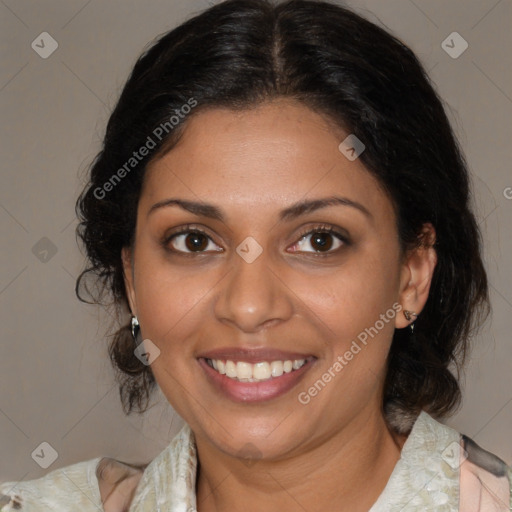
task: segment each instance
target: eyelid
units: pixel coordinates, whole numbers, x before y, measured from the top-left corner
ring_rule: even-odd
[[[345,230],[338,229],[333,226],[326,224],[319,224],[310,226],[299,233],[299,240],[308,235],[315,233],[329,233],[336,236],[342,240],[346,245],[350,245],[350,239],[348,233],[344,233]]]
[[[174,236],[185,233],[197,231],[209,236],[211,236],[202,228],[197,225],[193,224],[186,224],[186,225],[166,231],[163,238],[166,239],[170,239]]]

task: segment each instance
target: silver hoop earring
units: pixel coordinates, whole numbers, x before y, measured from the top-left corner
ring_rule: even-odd
[[[134,340],[137,346],[141,343],[140,325],[136,316],[132,316],[131,321],[131,332]]]

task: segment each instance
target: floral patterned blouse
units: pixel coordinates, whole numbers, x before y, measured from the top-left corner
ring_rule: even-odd
[[[5,482],[0,485],[0,511],[40,512],[44,511],[61,512],[70,511],[93,512],[192,512],[196,510],[195,489],[197,461],[194,434],[186,424],[166,448],[143,469],[110,458],[96,458],[52,471],[42,478],[24,482]],[[496,456],[484,450],[469,438],[438,422],[423,410],[415,419],[398,461],[383,491],[368,512],[499,512],[512,511],[512,468]]]

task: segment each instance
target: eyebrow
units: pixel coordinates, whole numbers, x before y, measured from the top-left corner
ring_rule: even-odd
[[[351,207],[361,212],[368,218],[373,218],[372,214],[361,204],[348,198],[335,196],[310,200],[302,200],[282,210],[279,214],[280,221],[289,221],[306,214],[326,207],[339,205]],[[170,198],[158,202],[153,205],[148,212],[148,216],[158,209],[174,206],[178,206],[183,209],[198,216],[202,216],[225,222],[225,216],[220,208],[214,205],[203,202],[199,202],[174,198]]]

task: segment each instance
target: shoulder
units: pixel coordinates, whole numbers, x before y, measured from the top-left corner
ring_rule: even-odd
[[[122,512],[131,499],[145,466],[135,466],[105,457],[93,459],[57,469],[38,479],[18,482],[14,481],[0,483],[0,511],[4,512],[17,510],[24,512],[35,512],[44,509],[56,512],[63,512],[71,510],[79,510],[83,512],[103,510],[107,512]]]
[[[496,455],[485,450],[476,444],[472,439],[437,420],[426,412],[422,410],[410,427],[411,421],[405,417],[405,428],[410,429],[409,434],[401,452],[401,456],[383,492],[372,508],[370,512],[388,512],[392,510],[422,510],[422,512],[451,512],[458,510],[465,512],[503,512],[512,510],[511,489],[512,469]]]
[[[123,512],[127,510],[133,499],[137,487],[147,465],[134,465],[126,463],[110,458],[102,458],[98,464],[96,470],[96,475],[103,508],[107,512]]]
[[[39,510],[47,506],[49,510],[66,510],[65,505],[75,504],[85,507],[81,510],[97,510],[97,505],[101,502],[95,475],[96,466],[101,459],[97,458],[71,465],[51,471],[43,477],[37,479],[25,481],[13,481],[0,483],[0,511],[20,510],[27,512]]]
[[[494,454],[485,450],[466,435],[461,434],[460,497],[461,509],[469,512],[476,511],[507,511],[512,509],[512,469],[504,461]]]
[[[512,469],[501,458],[478,445],[473,439],[436,420],[424,412],[422,418],[423,424],[431,433],[431,444],[423,446],[424,451],[430,448],[437,452],[439,464],[439,472],[447,483],[450,479],[456,484],[456,491],[453,496],[458,498],[459,508],[465,512],[505,512],[511,510],[512,500]]]

